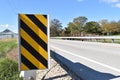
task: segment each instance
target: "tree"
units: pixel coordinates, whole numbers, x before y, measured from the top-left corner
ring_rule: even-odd
[[[120,34],[120,20],[117,22],[118,26],[118,34]]]
[[[109,28],[108,30],[109,24],[108,20],[104,19],[100,21],[101,26],[102,30],[103,35],[104,34],[107,34],[108,36],[109,32]]]
[[[83,30],[84,24],[86,23],[87,19],[85,16],[80,16],[76,18],[75,17],[73,21],[77,28],[78,28],[78,32],[80,32],[80,34]]]
[[[50,36],[55,37],[56,36],[60,36],[61,35],[62,27],[62,26],[59,20],[57,19],[53,19],[50,23]]]
[[[76,18],[74,18],[73,22],[76,22],[81,24],[81,26],[82,28],[85,23],[86,23],[87,19],[85,16],[80,16]]]
[[[118,23],[115,21],[111,21],[108,28],[109,29],[109,33],[114,34],[118,34],[120,32],[120,28]]]
[[[76,23],[70,22],[68,25],[68,29],[70,30],[72,36],[73,35],[79,33],[78,27],[74,24]]]
[[[103,33],[104,34],[111,34],[109,35],[118,34],[120,33],[120,24],[118,20],[118,22],[114,21],[108,22],[107,20],[103,20],[101,21],[101,25]]]
[[[71,34],[72,35],[76,35],[77,33],[77,37],[79,33],[81,36],[81,33],[83,30],[84,25],[87,20],[87,18],[83,16],[79,16],[79,17],[73,19],[73,22],[70,22],[68,25],[69,30],[70,28]]]
[[[92,21],[89,22],[88,21],[84,27],[84,31],[87,33],[94,34],[101,34],[101,28],[98,22]]]
[[[62,36],[70,36],[71,31],[70,30],[67,26],[62,32]]]

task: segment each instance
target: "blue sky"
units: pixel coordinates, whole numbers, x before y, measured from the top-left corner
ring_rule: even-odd
[[[16,32],[18,31],[18,15],[19,13],[30,14],[36,14],[34,13],[43,14],[49,14],[50,20],[55,19],[61,20],[60,21],[65,28],[70,21],[74,20],[72,19],[79,16],[84,16],[88,18],[88,21],[99,21],[103,19],[107,19],[109,21],[115,20],[116,21],[120,20],[120,0],[0,0],[0,31],[4,30],[4,29],[8,28],[13,31]]]

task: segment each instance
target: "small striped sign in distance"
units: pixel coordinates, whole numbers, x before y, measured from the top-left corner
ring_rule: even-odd
[[[19,67],[20,65],[20,70],[27,70],[40,69],[44,69],[48,68],[49,59],[48,42],[48,37],[49,39],[48,32],[48,17],[47,15],[35,14],[19,14],[19,37],[20,41],[18,42],[20,42],[19,47],[20,62]]]

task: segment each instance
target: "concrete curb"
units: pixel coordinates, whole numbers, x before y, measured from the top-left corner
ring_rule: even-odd
[[[52,58],[57,62],[70,74],[72,78],[72,80],[84,80],[79,76],[81,75],[78,75],[75,71],[74,73],[73,69],[69,68],[60,58],[57,54],[56,52],[52,51],[51,50],[51,55],[53,55]],[[59,57],[59,58],[58,59],[58,57]]]

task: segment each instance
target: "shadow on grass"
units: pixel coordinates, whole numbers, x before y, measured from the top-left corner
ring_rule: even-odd
[[[73,62],[58,54],[53,51],[51,51],[51,57],[53,57],[64,69],[65,67],[65,69],[68,73],[72,72],[72,74],[75,74],[71,76],[73,80],[109,80],[117,78],[119,78],[120,76],[116,76],[112,74],[108,73],[100,72],[93,69],[78,62],[77,63],[73,63]],[[45,80],[53,80],[58,78],[65,77],[67,74],[64,75],[52,77],[48,79]],[[77,76],[77,79],[74,78],[74,75]]]

